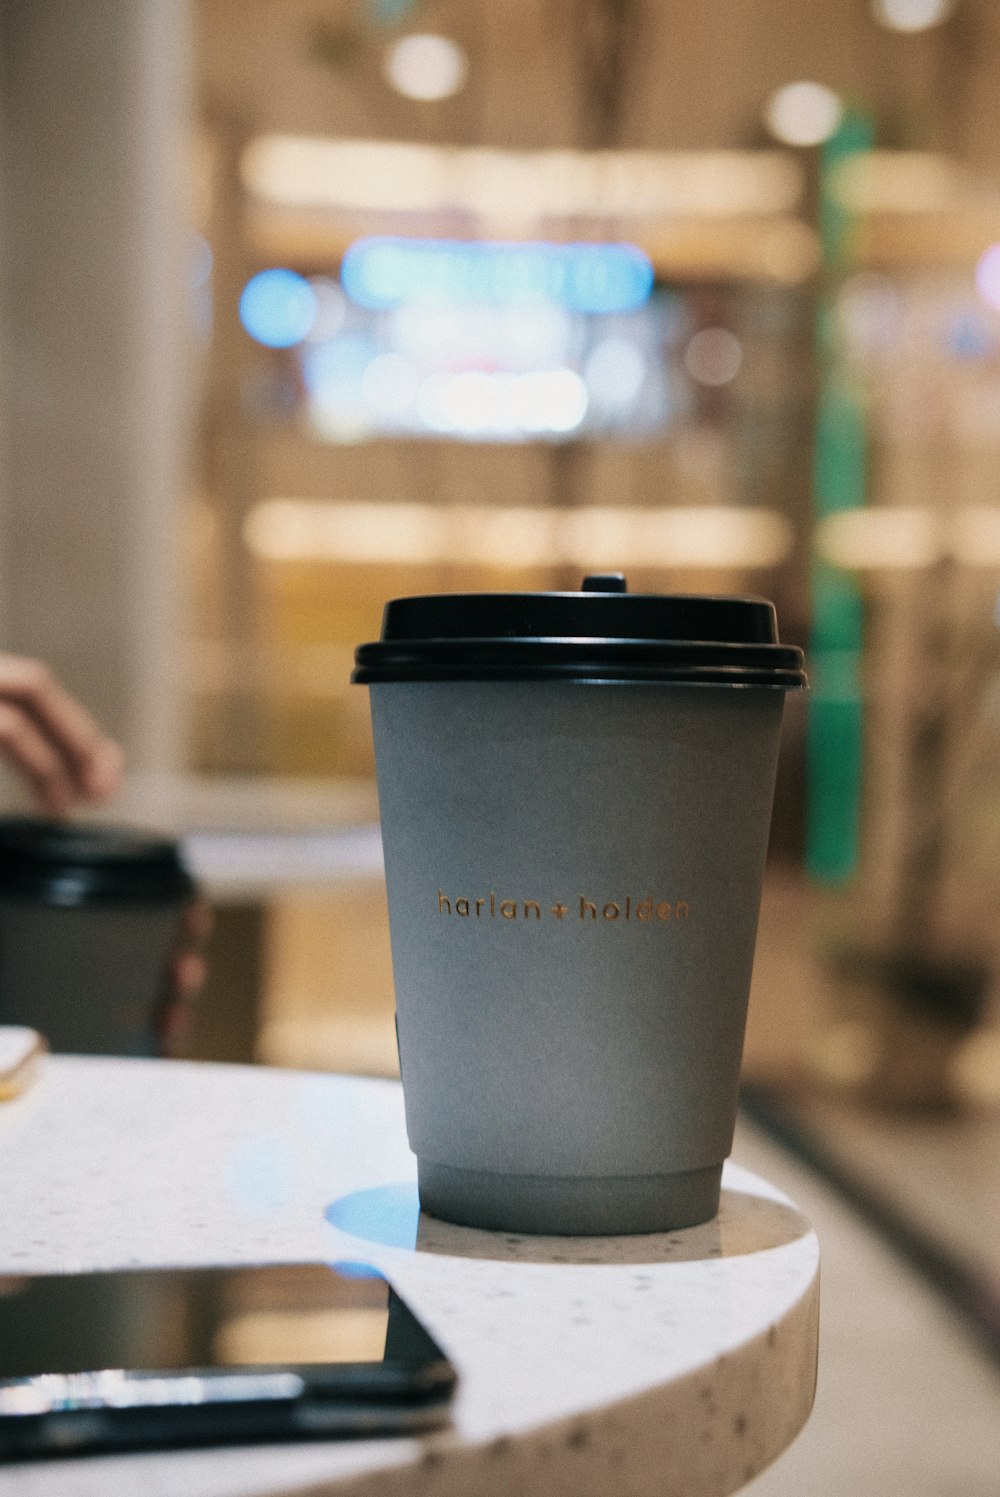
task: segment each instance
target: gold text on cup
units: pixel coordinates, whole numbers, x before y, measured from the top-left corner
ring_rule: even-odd
[[[668,900],[649,895],[638,897],[631,895],[608,901],[577,894],[567,901],[559,900],[552,902],[542,900],[501,897],[494,891],[479,897],[455,897],[437,889],[437,909],[440,916],[462,919],[500,919],[508,921],[537,921],[550,920],[592,923],[636,922],[646,925],[669,922],[687,922],[692,916],[690,903],[685,900]]]

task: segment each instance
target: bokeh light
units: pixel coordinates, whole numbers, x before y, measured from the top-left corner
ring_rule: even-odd
[[[376,415],[391,418],[403,417],[413,407],[419,388],[419,372],[412,362],[398,353],[386,352],[376,356],[367,366],[362,377],[362,396]]]
[[[620,336],[611,335],[598,342],[588,356],[584,368],[584,376],[591,396],[612,409],[630,408],[638,396],[647,373],[647,362],[643,353],[634,341]]]
[[[770,96],[765,107],[765,122],[772,135],[786,144],[805,147],[819,145],[833,135],[843,115],[843,105],[839,96],[827,86],[813,81],[799,81],[781,87]]]
[[[347,313],[346,299],[338,282],[326,276],[310,277],[310,283],[315,299],[315,314],[305,341],[313,343],[324,342],[333,338],[342,329]]]
[[[582,424],[588,408],[588,388],[574,369],[562,368],[518,374],[485,372],[477,370],[431,375],[422,382],[417,397],[418,410],[424,424],[434,432],[466,438],[558,436],[570,433]]]
[[[492,367],[522,369],[550,367],[566,362],[577,325],[567,310],[547,303],[518,308],[469,305],[457,307],[409,302],[394,310],[386,324],[388,340],[396,350],[424,366],[454,367],[486,358]]]
[[[932,28],[947,19],[953,8],[952,0],[872,0],[872,13],[875,20],[889,29],[907,33],[915,33]]]
[[[667,369],[664,343],[690,338],[689,324],[681,325],[670,302],[666,316],[657,300],[624,314],[588,315],[533,296],[515,305],[409,300],[387,311],[350,305],[341,288],[315,277],[311,282],[320,306],[313,327],[295,353],[304,427],[320,440],[341,443],[374,435],[453,436],[466,440],[517,442],[560,439],[579,431],[661,431],[673,418],[689,387],[675,368]],[[711,345],[703,358],[709,378],[728,376],[734,363],[731,345],[711,364]]]
[[[289,269],[271,268],[254,275],[243,289],[239,304],[239,315],[243,326],[249,335],[264,346],[275,348],[286,348],[302,342],[310,331],[316,316],[317,302],[313,288],[304,277]]]
[[[977,263],[975,277],[978,290],[983,299],[991,306],[1000,310],[1000,242],[991,246],[982,254]]]
[[[410,98],[423,101],[437,101],[453,95],[461,89],[467,74],[467,62],[464,52],[455,42],[443,36],[427,33],[414,33],[401,38],[386,51],[384,62],[385,76],[396,91]]]
[[[899,346],[904,336],[906,309],[899,287],[886,277],[868,273],[861,273],[847,279],[836,298],[838,319],[848,351],[866,357],[891,353]]]
[[[743,350],[739,339],[729,330],[718,327],[701,329],[688,343],[684,356],[685,365],[693,380],[707,386],[722,386],[734,379],[742,364]]]
[[[514,381],[515,405],[520,426],[528,433],[569,433],[582,423],[588,407],[588,390],[582,378],[573,369],[563,368],[554,370],[532,372],[517,376]]]
[[[388,310],[410,302],[458,305],[510,306],[551,303],[579,312],[606,314],[631,310],[646,303],[653,289],[654,274],[648,255],[632,244],[497,242],[375,236],[354,242],[342,256],[341,283],[350,300],[371,310]]]
[[[957,309],[946,321],[942,331],[942,342],[947,351],[959,360],[970,362],[982,362],[993,358],[997,351],[997,335],[989,314],[979,307],[970,306]]]

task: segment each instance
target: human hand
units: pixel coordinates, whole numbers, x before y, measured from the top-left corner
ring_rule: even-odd
[[[0,753],[10,760],[27,780],[41,809],[61,816],[81,802],[98,802],[111,798],[121,786],[124,762],[122,748],[105,734],[94,719],[41,661],[0,653]]]

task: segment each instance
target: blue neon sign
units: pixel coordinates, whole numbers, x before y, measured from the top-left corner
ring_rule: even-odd
[[[613,313],[631,311],[648,301],[655,280],[651,263],[643,251],[632,244],[477,242],[372,236],[358,241],[344,253],[340,280],[347,295],[357,304],[373,310],[387,310],[409,303],[514,305],[551,302],[582,313]]]

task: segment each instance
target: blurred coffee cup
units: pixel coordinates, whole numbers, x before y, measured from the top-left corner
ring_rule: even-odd
[[[168,992],[171,959],[180,931],[182,913],[197,891],[174,840],[135,829],[18,816],[0,818],[0,1024],[26,1024],[43,1033],[53,1051],[145,1056],[157,1053],[156,1023]]]

